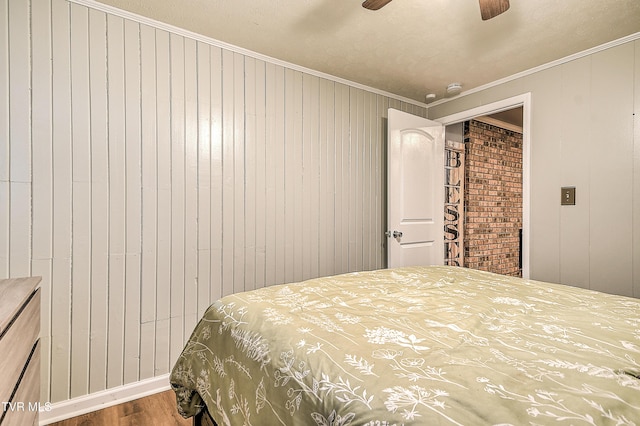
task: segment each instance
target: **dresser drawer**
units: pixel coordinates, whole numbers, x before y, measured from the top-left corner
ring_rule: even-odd
[[[31,357],[13,397],[13,409],[6,410],[6,414],[2,422],[2,426],[15,426],[38,425],[38,415],[40,407],[39,397],[40,389],[40,345],[38,340],[32,352]]]
[[[14,389],[30,355],[39,333],[40,313],[40,289],[38,289],[27,302],[23,309],[14,319],[0,340],[0,384],[0,401],[9,401]],[[38,324],[37,328],[34,324]]]
[[[40,319],[40,300],[39,277],[0,280],[0,400],[2,407],[0,414],[0,422],[2,426],[17,425],[32,425],[38,422],[40,403],[39,399],[40,387],[40,348],[39,341]]]

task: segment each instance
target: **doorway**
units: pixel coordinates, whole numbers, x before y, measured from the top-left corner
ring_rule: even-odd
[[[529,145],[530,95],[526,94],[439,119],[446,127],[448,148],[445,169],[445,179],[454,184],[463,176],[462,187],[457,189],[460,194],[467,194],[455,213],[450,202],[456,202],[456,190],[450,186],[446,186],[445,235],[445,250],[452,247],[447,239],[456,236],[451,230],[459,231],[459,242],[453,248],[459,251],[460,265],[511,275],[529,276],[529,192],[530,149]],[[506,157],[499,149],[520,150],[520,160]],[[518,219],[506,218],[501,209],[518,210]],[[504,118],[519,114],[521,122],[514,127],[509,124],[513,120]],[[450,170],[461,161],[470,165],[459,171]],[[460,226],[455,228],[449,220],[459,217]],[[512,182],[504,176],[518,174],[518,180]],[[485,166],[494,164],[497,169],[490,173]],[[490,158],[477,157],[490,150]],[[520,163],[515,167],[516,171],[505,171],[515,163]],[[505,190],[509,187],[517,189],[515,193]],[[502,266],[495,268],[495,262],[502,262]],[[448,149],[457,145],[457,152]],[[468,200],[470,194],[474,196],[475,200]],[[508,139],[506,144],[497,140]],[[472,141],[473,147],[465,146]],[[488,240],[492,230],[494,235]]]
[[[522,236],[522,131],[510,129],[519,126],[499,121],[497,116],[489,115],[462,122],[463,128],[465,155],[464,216],[465,227],[463,260],[466,267],[512,276],[522,276],[521,242]],[[521,107],[509,111],[516,119],[522,116]]]

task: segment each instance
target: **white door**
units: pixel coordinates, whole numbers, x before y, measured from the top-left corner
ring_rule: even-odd
[[[444,264],[444,256],[444,127],[439,123],[389,108],[388,115],[388,168],[387,191],[387,259],[389,268],[404,266]]]

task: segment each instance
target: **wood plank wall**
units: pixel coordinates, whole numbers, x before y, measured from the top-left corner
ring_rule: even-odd
[[[385,150],[386,112],[389,106],[425,117],[425,108],[377,92],[223,47],[216,43],[63,0],[0,0],[0,278],[42,275],[42,401],[58,402],[169,372],[199,316],[212,301],[227,294],[273,284],[338,273],[384,267]]]

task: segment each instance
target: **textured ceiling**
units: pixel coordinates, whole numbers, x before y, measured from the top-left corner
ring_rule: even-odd
[[[460,82],[465,91],[640,31],[640,0],[511,0],[511,9],[494,19],[481,21],[478,0],[395,0],[379,11],[370,11],[361,7],[360,0],[99,0],[104,3],[265,55],[422,102],[427,93],[435,93],[438,99],[445,97],[445,88],[449,83]]]

